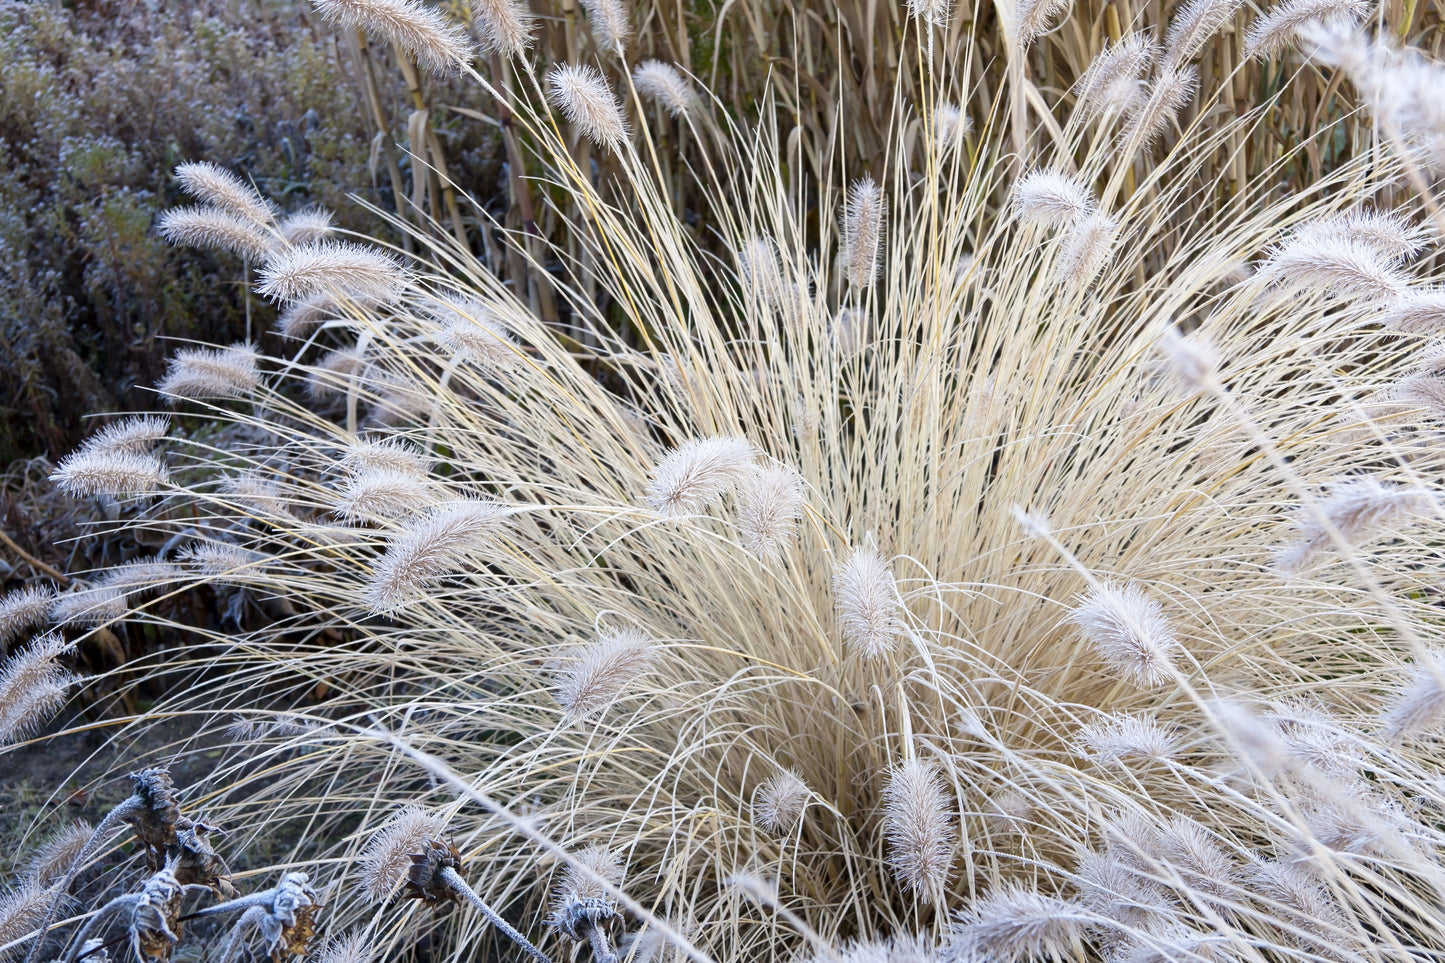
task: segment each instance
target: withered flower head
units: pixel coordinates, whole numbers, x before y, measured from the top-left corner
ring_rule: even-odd
[[[459,873],[462,865],[459,852],[455,845],[435,839],[427,839],[423,845],[423,851],[411,854],[412,863],[407,872],[406,895],[420,899],[429,904],[460,899],[459,893],[439,878],[443,869],[450,868]]]
[[[570,894],[563,897],[548,918],[548,924],[564,936],[579,942],[589,940],[594,929],[604,925],[612,919],[621,919],[614,901],[600,897],[582,897]]]
[[[163,961],[168,959],[173,945],[179,941],[181,929],[179,918],[185,888],[175,877],[170,866],[156,872],[145,882],[131,911],[131,918],[128,930],[131,944],[137,958],[144,961],[154,960]]]
[[[284,874],[275,889],[270,911],[260,922],[260,930],[267,940],[273,956],[278,958],[295,955],[306,955],[310,941],[315,934],[315,916],[321,905],[306,873],[289,872]]]
[[[158,866],[162,855],[167,847],[175,844],[178,825],[183,823],[179,803],[168,768],[156,767],[129,774],[133,782],[133,798],[138,805],[126,815],[137,836],[146,848],[151,867]],[[183,828],[191,825],[186,820]]]
[[[229,869],[224,860],[214,849],[207,837],[211,834],[221,832],[218,828],[198,821],[176,831],[175,844],[179,852],[175,861],[174,873],[178,881],[185,886],[197,885],[209,888],[218,896],[228,897],[235,892],[229,880]]]

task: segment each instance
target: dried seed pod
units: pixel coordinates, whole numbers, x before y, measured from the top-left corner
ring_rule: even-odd
[[[309,944],[315,933],[315,914],[322,907],[306,873],[285,873],[274,890],[268,914],[260,922],[261,931],[267,942],[274,959],[307,954]]]
[[[577,942],[590,941],[593,931],[615,919],[622,919],[613,900],[600,897],[583,897],[568,893],[548,917],[548,924],[561,934]]]
[[[459,873],[462,867],[459,851],[454,844],[429,839],[424,842],[422,851],[411,855],[411,864],[407,871],[406,882],[406,895],[429,904],[459,900],[461,895],[441,878],[442,870],[449,868]]]
[[[133,800],[137,801],[134,809],[125,818],[131,825],[137,837],[146,848],[149,865],[154,869],[160,866],[167,848],[175,844],[178,828],[192,828],[193,824],[181,816],[178,797],[167,767],[156,767],[128,774],[133,783]]]
[[[212,834],[221,832],[218,828],[199,822],[195,822],[183,828],[178,828],[175,840],[178,851],[173,872],[178,881],[183,885],[205,886],[218,896],[228,897],[235,891],[229,880],[229,869],[224,860],[215,850],[207,837]]]
[[[173,946],[179,941],[181,933],[180,912],[185,889],[168,867],[156,872],[145,882],[132,907],[128,932],[133,950],[137,958],[144,961],[156,960],[161,961],[168,960]]]

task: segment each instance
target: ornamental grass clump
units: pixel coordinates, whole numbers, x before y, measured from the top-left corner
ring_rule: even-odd
[[[771,117],[692,130],[710,153],[708,210],[675,210],[647,111],[588,67],[542,74],[518,58],[518,118],[568,222],[557,282],[568,324],[544,323],[482,260],[435,239],[410,260],[355,242],[278,240],[258,279],[270,298],[347,298],[346,323],[322,323],[249,367],[247,387],[201,409],[237,442],[175,432],[138,494],[157,496],[128,527],[161,547],[146,565],[179,565],[178,585],[213,585],[267,607],[236,632],[166,623],[140,575],[90,576],[68,592],[120,592],[125,620],[187,628],[208,653],[209,686],[167,698],[163,714],[233,738],[204,784],[209,812],[242,827],[240,845],[293,818],[309,828],[308,887],[332,886],[330,926],[364,934],[382,958],[435,928],[437,958],[471,959],[494,930],[536,959],[561,959],[581,943],[602,963],[644,946],[662,959],[1268,959],[1412,960],[1445,950],[1441,756],[1440,449],[1434,425],[1393,391],[1433,351],[1429,334],[1392,321],[1399,300],[1442,283],[1421,235],[1430,205],[1399,190],[1413,158],[1384,149],[1341,161],[1314,191],[1286,192],[1264,176],[1219,211],[1191,216],[1227,175],[1208,162],[1263,115],[1222,110],[1235,88],[1182,70],[1216,12],[1200,8],[1171,37],[1163,68],[1141,53],[1124,129],[1099,122],[1111,112],[1051,103],[1035,137],[938,111],[969,85],[946,45],[920,43],[918,69],[935,71],[939,99],[900,103],[888,167],[823,176],[805,186]],[[283,880],[243,909],[271,947],[284,948]],[[1015,10],[1013,42],[1038,42],[1063,10],[1041,2]],[[1017,75],[998,106],[1028,111],[1049,89]],[[618,178],[596,178],[581,137],[603,145]],[[910,31],[949,28],[937,7],[915,4]],[[107,488],[72,469],[78,498]]]

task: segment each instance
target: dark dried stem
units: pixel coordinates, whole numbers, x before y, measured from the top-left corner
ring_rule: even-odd
[[[558,317],[555,296],[543,265],[542,236],[535,219],[535,212],[528,183],[525,177],[525,164],[516,133],[503,59],[494,52],[490,57],[488,63],[498,102],[498,115],[508,162],[510,187],[521,217],[525,244],[535,271],[529,272],[523,267],[523,275],[516,277],[519,283],[530,273],[537,302],[537,309],[542,321],[552,324]]]

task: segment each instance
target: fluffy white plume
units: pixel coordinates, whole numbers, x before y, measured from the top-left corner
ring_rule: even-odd
[[[628,135],[628,128],[619,103],[604,78],[596,69],[586,65],[564,64],[553,65],[547,75],[548,99],[580,132],[595,144],[614,150],[620,149]]]
[[[656,643],[644,633],[629,627],[603,630],[594,641],[578,648],[567,658],[554,665],[555,696],[569,720],[584,718],[602,711],[624,693],[625,689],[654,663],[658,654]]]
[[[835,608],[844,639],[866,659],[880,658],[895,648],[905,628],[901,619],[902,608],[893,575],[888,565],[872,547],[865,546],[856,550],[834,575]]]
[[[753,471],[755,452],[750,442],[740,437],[716,437],[690,440],[671,450],[654,471],[646,492],[647,501],[662,515],[671,517],[698,513],[711,504],[725,492],[741,482]]]
[[[955,807],[936,770],[917,759],[909,759],[892,770],[883,793],[883,831],[888,844],[888,862],[895,878],[904,890],[916,893],[920,900],[928,902],[946,886],[954,859],[953,847],[956,836],[951,814]]]
[[[1180,646],[1160,604],[1134,585],[1105,584],[1087,593],[1068,617],[1112,670],[1141,687],[1159,686],[1170,678]]]

